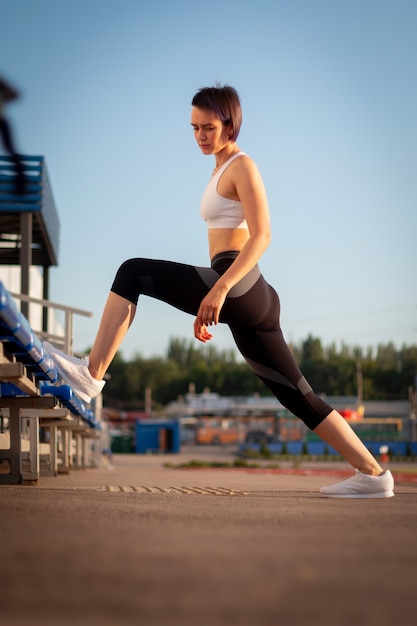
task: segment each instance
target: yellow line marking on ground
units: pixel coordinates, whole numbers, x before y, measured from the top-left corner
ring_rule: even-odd
[[[250,495],[249,492],[242,491],[224,487],[195,487],[173,486],[169,487],[149,486],[123,486],[107,485],[96,490],[112,493],[116,492],[129,493],[161,494],[170,495],[180,494],[185,495],[213,495],[236,496],[246,496]]]

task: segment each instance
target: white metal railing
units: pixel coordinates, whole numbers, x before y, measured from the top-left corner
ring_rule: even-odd
[[[64,336],[55,335],[46,331],[35,331],[41,340],[47,340],[60,345],[67,354],[73,354],[73,319],[74,315],[78,315],[86,317],[92,317],[92,312],[60,304],[47,300],[34,298],[23,294],[11,293],[12,297],[24,302],[31,304],[41,305],[49,310],[51,309],[61,311],[64,313]]]

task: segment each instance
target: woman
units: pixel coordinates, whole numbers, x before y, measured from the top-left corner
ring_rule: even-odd
[[[138,297],[142,294],[157,298],[195,316],[193,336],[205,343],[212,338],[208,328],[221,322],[229,325],[238,348],[248,364],[285,407],[303,420],[305,424],[347,459],[356,470],[355,476],[334,486],[321,488],[323,494],[335,497],[393,497],[393,481],[391,473],[382,469],[340,414],[315,394],[299,369],[283,338],[279,323],[280,306],[278,296],[260,273],[258,262],[271,240],[267,198],[261,177],[254,163],[236,144],[242,119],[239,97],[232,87],[202,88],[192,99],[191,123],[195,138],[203,154],[215,156],[215,169],[201,201],[201,215],[207,223],[211,268],[197,267],[177,263],[139,258],[126,261],[118,270],[105,307],[98,333],[89,357],[83,359],[67,356],[49,344],[45,344],[63,377],[86,402],[99,393],[104,385],[103,377],[134,318]]]

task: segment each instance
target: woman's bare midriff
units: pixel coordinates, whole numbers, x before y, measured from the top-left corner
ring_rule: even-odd
[[[249,231],[246,229],[240,229],[225,228],[221,229],[208,229],[209,250],[210,258],[212,260],[214,256],[222,252],[231,251],[241,251],[249,238]]]

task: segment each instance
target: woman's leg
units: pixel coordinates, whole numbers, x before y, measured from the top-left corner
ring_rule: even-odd
[[[52,357],[62,377],[87,402],[101,391],[104,385],[103,377],[113,359],[135,316],[139,294],[147,295],[165,302],[185,312],[195,315],[203,298],[218,278],[219,274],[210,268],[201,268],[173,262],[138,258],[126,261],[118,270],[104,309],[96,338],[88,358],[80,359],[67,355],[46,341],[43,345]]]
[[[89,356],[89,370],[93,378],[101,380],[104,376],[117,351],[123,340],[134,318],[137,308],[135,304],[113,292],[110,292],[104,309],[96,338]]]
[[[334,448],[359,472],[352,477],[340,483],[322,488],[321,493],[329,497],[346,498],[385,498],[394,496],[394,482],[390,471],[384,471],[344,418],[315,394],[301,373],[279,330],[263,332],[245,328],[232,329],[236,343],[245,359],[257,375],[283,404],[295,415],[304,421],[308,427]]]
[[[352,466],[366,474],[375,475],[381,474],[383,470],[344,418],[321,398],[316,395],[300,371],[296,362],[284,339],[280,330],[266,332],[232,328],[233,333],[237,346],[250,366],[257,375],[275,395],[279,401],[327,443],[337,450]]]
[[[283,336],[280,326],[280,304],[278,294],[260,275],[247,291],[227,299],[224,309],[225,321],[229,324],[237,346],[250,367],[286,408],[301,420],[327,443],[336,449],[352,466],[369,475],[380,475],[383,470],[343,417],[314,392],[300,370]],[[245,320],[244,315],[249,315],[252,320]]]
[[[98,332],[89,357],[89,370],[94,379],[102,379],[125,336],[135,316],[139,295],[147,295],[166,302],[177,308],[189,313],[196,314],[201,300],[208,291],[207,281],[213,285],[219,274],[208,268],[199,268],[174,262],[145,259],[132,259],[127,261],[119,268],[114,281],[103,312]],[[201,275],[203,271],[206,281],[202,280]]]
[[[300,370],[291,351],[285,341],[280,328],[264,331],[248,328],[230,326],[238,349],[253,371],[275,395],[279,401],[327,443],[334,448],[355,468],[366,474],[379,475],[384,471],[344,418],[313,391]]]
[[[341,454],[354,468],[359,469],[362,473],[374,476],[382,474],[384,470],[369,451],[343,417],[334,409],[314,430],[317,435]]]

